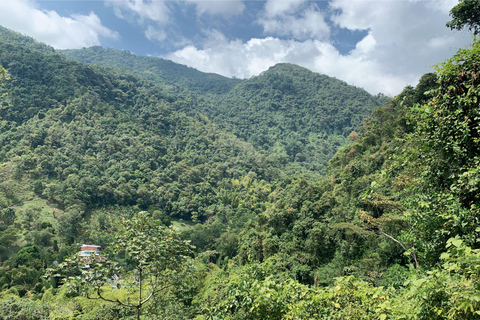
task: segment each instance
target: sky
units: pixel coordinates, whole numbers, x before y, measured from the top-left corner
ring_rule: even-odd
[[[423,74],[432,71],[432,66],[454,55],[458,49],[463,48],[472,42],[472,35],[467,31],[453,31],[445,27],[451,8],[457,4],[458,0],[332,0],[316,1],[294,0],[105,0],[0,0],[0,25],[29,36],[59,49],[74,49],[97,45],[129,51],[136,54],[160,57],[193,67],[201,71],[216,73],[229,77],[248,78],[259,74],[275,64],[285,62],[296,64],[316,72],[325,74],[362,88],[373,94],[382,93],[391,96],[398,94],[407,85],[415,85]]]

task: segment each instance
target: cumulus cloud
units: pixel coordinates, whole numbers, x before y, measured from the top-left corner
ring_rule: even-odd
[[[149,20],[164,24],[168,22],[170,15],[170,11],[166,5],[163,1],[134,0],[127,0],[123,1],[109,1],[105,3],[114,7],[115,13],[118,17],[125,19],[137,19],[139,23],[143,23]]]
[[[455,52],[457,48],[463,47],[471,41],[470,35],[455,33],[444,26],[449,19],[448,14],[450,8],[446,4],[455,5],[450,1],[417,1],[413,0],[407,1],[355,1],[335,0],[329,5],[340,12],[331,19],[341,27],[353,30],[369,30],[377,43],[376,49],[372,51],[369,58],[377,62],[386,73],[405,75],[409,73],[417,75],[428,71],[428,67],[449,57]]]
[[[305,1],[306,0],[268,0],[265,5],[265,12],[266,16],[270,18],[281,15],[286,14],[290,14],[298,9]]]
[[[228,41],[219,42],[216,47],[211,46],[204,49],[199,49],[191,45],[168,55],[167,58],[180,63],[189,65],[206,72],[215,72],[231,77],[247,78],[259,74],[275,64],[282,62],[297,64],[312,70],[330,75],[364,88],[373,93],[383,92],[393,93],[406,84],[402,79],[389,75],[383,74],[375,61],[368,59],[368,53],[375,49],[376,43],[371,35],[359,42],[349,56],[343,56],[329,43],[316,40],[308,40],[301,42],[293,40],[282,40],[277,38],[269,37],[262,39],[252,39],[244,43],[238,40],[227,42]]]
[[[165,31],[165,26],[170,23],[172,14],[166,3],[162,1],[142,0],[127,0],[123,1],[106,1],[106,4],[113,7],[115,15],[120,18],[128,21],[132,23],[144,26],[144,34],[147,39],[151,40],[162,41],[166,39],[167,35]]]
[[[325,20],[324,14],[318,10],[316,5],[304,0],[291,0],[287,1],[283,0],[268,0],[265,4],[264,9],[259,15],[256,23],[262,26],[265,34],[275,36],[292,37],[297,40],[316,39],[324,39],[328,38],[330,32],[330,28]]]
[[[216,15],[220,15],[225,17],[229,17],[240,14],[245,10],[245,6],[241,0],[226,0],[216,1],[194,0],[186,0],[187,2],[195,4],[198,17],[199,16],[205,14]]]
[[[350,30],[365,30],[368,34],[347,54],[341,54],[328,38],[300,38],[301,33],[294,35],[296,39],[286,40],[275,37],[255,38],[248,41],[230,40],[220,37],[202,47],[187,46],[166,56],[168,59],[191,66],[203,71],[244,78],[256,75],[277,63],[285,62],[297,64],[318,72],[333,76],[352,84],[364,88],[373,94],[380,92],[391,95],[398,94],[406,84],[414,85],[423,74],[431,71],[431,66],[452,56],[456,51],[471,42],[470,34],[453,32],[445,27],[449,11],[457,1],[442,0],[420,1],[415,0],[403,1],[386,0],[382,1],[334,0],[330,3],[331,20],[337,27]],[[265,20],[284,19],[286,26],[294,30],[295,21],[302,21],[298,17],[289,21],[285,12],[300,8],[303,1],[287,1],[282,3],[271,2],[271,7],[264,15]],[[270,25],[264,24],[264,28],[279,35],[288,35],[279,25],[272,22]],[[304,30],[308,30],[308,23],[304,23]]]
[[[313,8],[309,8],[297,15],[291,14],[293,15],[282,14],[278,16],[272,17],[268,14],[261,18],[259,18],[257,22],[262,26],[266,34],[282,36],[291,36],[297,39],[306,39],[310,38],[321,39],[325,39],[329,36],[330,28],[326,22],[323,14]]]
[[[0,13],[0,21],[3,26],[17,31],[30,36],[40,41],[59,49],[77,48],[88,47],[94,45],[100,45],[100,38],[119,38],[119,34],[103,26],[98,16],[92,12],[88,15],[84,15],[74,14],[69,17],[60,16],[57,12],[38,9],[34,1],[3,1]]]

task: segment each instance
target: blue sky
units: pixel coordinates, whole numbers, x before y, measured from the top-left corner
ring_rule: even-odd
[[[201,71],[218,73],[230,77],[247,78],[257,75],[277,63],[288,62],[303,66],[313,71],[326,74],[363,88],[373,94],[381,92],[390,95],[398,94],[405,85],[415,85],[421,75],[432,70],[431,66],[449,57],[472,41],[472,36],[466,31],[451,31],[445,27],[451,9],[458,0],[337,0],[321,1],[287,0],[248,1],[238,0],[115,0],[111,1],[93,0],[60,0],[54,1],[32,0],[0,0],[0,25],[27,35],[60,49],[88,47],[94,45],[128,50],[138,55],[148,55],[161,57],[196,68]]]

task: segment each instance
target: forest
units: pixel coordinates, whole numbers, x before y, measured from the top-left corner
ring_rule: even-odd
[[[0,320],[21,319],[197,319],[480,319],[480,54],[478,2],[463,0],[451,10],[450,29],[467,29],[473,33],[472,44],[435,66],[433,72],[423,75],[416,86],[407,86],[397,97],[376,96],[339,80],[290,64],[279,64],[250,79],[232,79],[206,73],[159,58],[137,56],[129,52],[97,47],[75,50],[58,50],[0,26]],[[80,252],[82,244],[99,246],[98,251]]]

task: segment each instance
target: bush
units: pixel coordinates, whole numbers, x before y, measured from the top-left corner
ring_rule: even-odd
[[[50,309],[48,305],[26,299],[21,299],[13,297],[9,297],[0,303],[0,320],[38,320],[49,319]]]

